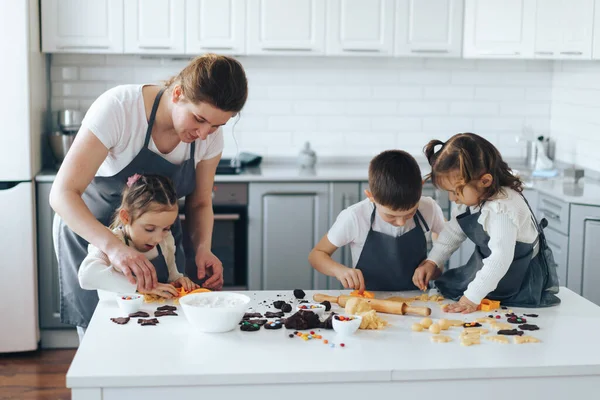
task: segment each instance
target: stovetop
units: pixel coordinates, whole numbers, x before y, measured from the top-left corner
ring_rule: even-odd
[[[235,166],[235,167],[231,165],[231,159],[227,158],[224,158],[219,161],[216,172],[217,175],[236,175],[241,173],[242,172],[242,168],[238,166]]]

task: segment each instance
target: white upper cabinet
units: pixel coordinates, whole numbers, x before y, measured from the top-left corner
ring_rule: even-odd
[[[393,54],[394,26],[394,0],[327,0],[327,54],[336,55],[365,55],[363,54],[388,56]]]
[[[247,16],[247,54],[325,54],[325,2],[321,0],[247,0],[248,11]]]
[[[594,0],[538,0],[537,3],[534,57],[552,59],[591,59],[594,16]]]
[[[123,53],[123,0],[41,0],[42,20],[42,52],[99,53]]]
[[[434,57],[461,57],[462,51],[464,0],[396,0],[395,55],[399,56]]]
[[[185,53],[190,54],[199,54],[207,52],[216,52],[220,54],[243,54],[245,50],[246,20],[246,0],[186,0],[185,20],[186,24],[186,44]]]
[[[125,0],[124,5],[124,52],[138,54],[183,54],[185,49],[185,0]]]
[[[466,58],[533,58],[535,23],[536,0],[465,0],[463,55]]]
[[[592,59],[600,59],[600,0],[595,0],[594,15],[594,22],[593,40]]]

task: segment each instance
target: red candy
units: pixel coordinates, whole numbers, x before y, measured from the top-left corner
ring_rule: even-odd
[[[495,315],[497,316],[494,318],[499,319],[502,317],[500,315]]]
[[[345,347],[345,344],[344,343],[340,343],[340,347]]]

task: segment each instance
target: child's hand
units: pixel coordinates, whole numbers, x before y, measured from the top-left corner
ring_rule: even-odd
[[[361,270],[353,268],[343,267],[339,271],[335,276],[346,289],[355,289],[362,293],[365,289],[365,285],[363,276]]]
[[[201,287],[192,281],[187,277],[182,277],[171,283],[173,284],[177,287],[183,287],[187,293],[188,292],[199,288]]]
[[[478,305],[472,302],[467,298],[463,295],[458,302],[453,304],[449,304],[444,307],[443,311],[449,313],[461,313],[465,314],[473,312],[477,310]]]
[[[413,282],[420,290],[425,291],[427,288],[430,280],[434,280],[441,275],[441,271],[434,262],[428,260],[424,260],[415,271],[413,275]]]
[[[178,293],[176,289],[173,285],[169,284],[158,283],[156,288],[148,291],[142,290],[138,290],[139,293],[146,294],[151,294],[159,296],[165,298],[170,298],[177,297]]]

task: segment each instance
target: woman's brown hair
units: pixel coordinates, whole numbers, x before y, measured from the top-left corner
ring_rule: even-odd
[[[439,140],[432,140],[425,147],[424,152],[431,167],[431,171],[427,178],[432,180],[434,186],[439,187],[442,180],[453,174],[459,179],[457,189],[460,193],[464,187],[472,181],[479,179],[485,174],[489,173],[493,178],[491,185],[485,189],[480,198],[479,206],[501,191],[503,187],[508,187],[518,192],[523,192],[523,183],[519,178],[513,175],[510,169],[495,146],[482,137],[473,133],[461,133],[453,136],[445,143]],[[436,151],[436,146],[442,146]]]
[[[205,102],[223,111],[240,112],[247,101],[248,90],[247,79],[242,64],[230,57],[208,53],[195,58],[177,75],[165,82],[165,87],[170,87],[175,84],[181,85],[183,95],[194,104]]]
[[[126,210],[130,216],[130,223],[131,223],[145,213],[149,211],[153,211],[157,212],[164,211],[169,211],[177,206],[177,196],[172,181],[167,177],[160,175],[139,175],[137,174],[129,178],[128,182],[123,191],[121,205],[116,211],[110,229],[114,229],[122,225],[122,223],[119,215],[121,210]]]

